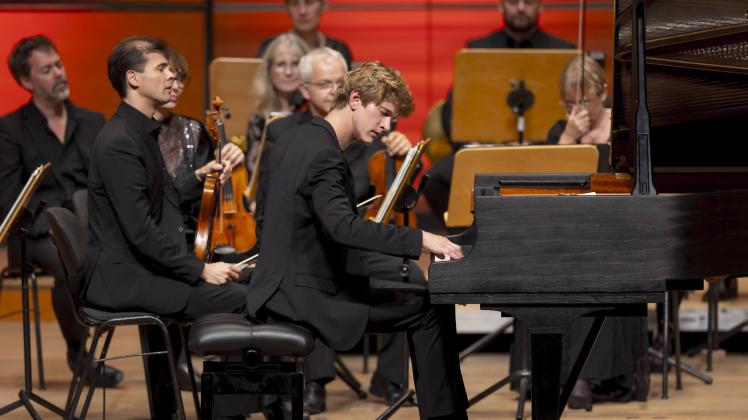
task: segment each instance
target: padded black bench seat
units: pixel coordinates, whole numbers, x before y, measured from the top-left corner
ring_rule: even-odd
[[[221,362],[205,361],[201,381],[202,401],[200,419],[211,420],[219,417],[215,405],[215,396],[232,394],[277,395],[285,394],[291,397],[293,420],[301,420],[303,413],[303,358],[313,350],[315,339],[309,331],[293,324],[277,323],[262,324],[250,322],[243,314],[213,314],[201,318],[192,323],[189,340],[189,348],[192,354],[203,356],[228,356]],[[240,355],[241,361],[236,358]]]
[[[301,327],[291,324],[274,323],[268,324],[252,324],[243,314],[213,314],[201,318],[192,324],[189,342],[190,351],[194,354],[203,356],[216,355],[243,355],[248,350],[255,350],[263,356],[280,356],[303,357],[313,349],[314,339],[309,331]]]

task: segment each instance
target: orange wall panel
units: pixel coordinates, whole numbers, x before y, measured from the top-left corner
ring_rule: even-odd
[[[108,118],[115,110],[119,100],[107,77],[107,58],[114,46],[124,37],[139,34],[161,37],[185,54],[191,66],[192,84],[188,89],[179,111],[194,116],[202,116],[203,56],[204,43],[203,32],[203,14],[198,12],[169,13],[165,12],[101,12],[95,11],[73,12],[5,11],[0,14],[0,55],[6,61],[13,46],[20,38],[42,33],[51,38],[57,45],[68,75],[71,91],[71,98],[77,105],[101,112]],[[0,103],[0,115],[12,111],[29,99],[30,95],[14,82],[6,64],[0,65],[0,89],[3,93],[3,99]]]

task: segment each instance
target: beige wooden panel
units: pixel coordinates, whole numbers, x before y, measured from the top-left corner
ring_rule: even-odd
[[[448,227],[466,227],[472,224],[473,218],[471,207],[475,175],[481,173],[593,173],[597,171],[599,153],[595,145],[564,145],[562,146],[495,146],[462,148],[455,156],[447,215],[445,222]]]
[[[252,94],[252,83],[255,73],[261,62],[261,59],[253,58],[218,57],[211,62],[209,70],[210,82],[210,97],[219,96],[229,108],[232,116],[225,123],[226,133],[229,137],[246,135],[249,118],[255,107],[255,100]]]
[[[549,128],[557,121],[566,117],[559,103],[558,82],[563,68],[579,53],[573,50],[537,49],[464,49],[456,55],[453,91],[452,138],[456,141],[477,141],[495,143],[517,142],[516,117],[507,104],[507,97],[511,89],[511,80],[523,80],[526,86],[534,95],[534,104],[525,114],[526,126],[525,139],[532,141],[545,140]]]

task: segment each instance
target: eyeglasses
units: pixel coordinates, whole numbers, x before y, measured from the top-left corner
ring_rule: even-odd
[[[342,79],[337,80],[335,81],[323,79],[323,80],[308,82],[305,84],[315,86],[317,89],[322,90],[337,89],[342,83]]]
[[[272,62],[271,65],[272,70],[280,72],[284,72],[288,70],[294,70],[298,69],[299,61],[288,62],[284,61],[281,61],[277,62]]]
[[[584,99],[580,101],[569,101],[563,100],[558,103],[568,111],[566,112],[571,112],[572,108],[576,105],[580,105],[585,108],[589,106],[592,102],[594,100],[585,98],[586,99]]]
[[[190,76],[185,74],[181,74],[175,77],[175,81],[178,86],[182,88],[186,88],[189,84],[191,80]]]

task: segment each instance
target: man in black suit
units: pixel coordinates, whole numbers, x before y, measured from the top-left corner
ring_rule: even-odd
[[[8,59],[10,71],[18,84],[31,93],[31,99],[17,110],[0,118],[0,219],[6,215],[33,170],[45,162],[53,162],[49,172],[41,181],[31,200],[31,208],[36,208],[41,201],[48,206],[61,206],[72,208],[70,200],[74,191],[86,188],[90,152],[95,138],[105,121],[102,115],[76,106],[68,99],[69,89],[66,71],[55,44],[45,36],[38,35],[22,39],[15,45]],[[26,238],[28,257],[33,263],[54,276],[54,286],[52,290],[52,305],[66,344],[68,365],[72,370],[78,357],[84,352],[88,329],[76,321],[73,304],[70,299],[63,265],[48,233],[46,218],[38,217]],[[122,372],[108,365],[96,383],[109,387],[116,386],[123,378]],[[10,241],[8,249],[11,265],[20,265],[19,245],[16,237]],[[95,369],[89,369],[89,380],[94,379]]]
[[[336,90],[347,70],[344,58],[338,51],[325,47],[313,50],[304,56],[299,64],[302,83],[300,90],[307,101],[308,109],[271,123],[268,127],[264,157],[261,161],[260,175],[261,185],[257,197],[257,207],[261,209],[265,193],[265,180],[268,173],[267,159],[277,139],[284,137],[300,126],[308,123],[315,117],[325,117],[332,107]],[[391,405],[401,397],[409,384],[403,384],[408,359],[404,353],[405,333],[383,334],[375,372],[372,376],[370,392]],[[392,156],[404,157],[412,145],[404,133],[393,131],[369,144],[354,142],[342,153],[353,175],[356,202],[364,201],[372,195],[368,169],[369,158],[377,151],[384,150]],[[313,415],[326,410],[326,399],[325,384],[335,379],[335,352],[323,343],[318,342],[313,351],[305,360],[305,382],[304,409]],[[367,253],[368,268],[370,277],[377,280],[403,282],[399,271],[404,259],[376,253]],[[409,281],[413,283],[424,284],[424,275],[418,267],[411,263]],[[257,220],[263,220],[262,212],[256,212]],[[382,290],[374,290],[379,295],[390,293]]]
[[[538,20],[543,8],[541,0],[503,0],[499,2],[499,11],[503,14],[505,22],[504,28],[493,32],[487,36],[470,40],[466,43],[466,48],[530,48],[553,49],[571,49],[576,48],[573,44],[541,30],[538,25]],[[425,190],[424,195],[438,220],[442,220],[442,216],[447,209],[454,157],[454,153],[433,164],[435,165],[429,170],[430,178]],[[443,128],[447,136],[451,141],[452,95],[451,89],[443,106],[441,115]]]
[[[454,307],[429,305],[427,293],[401,294],[398,301],[373,301],[370,294],[364,250],[415,259],[424,251],[461,259],[461,248],[443,237],[407,227],[379,224],[364,219],[356,213],[353,178],[342,152],[356,141],[371,143],[381,132],[389,129],[392,117],[409,115],[413,108],[411,93],[397,71],[377,63],[365,63],[346,75],[337,91],[332,109],[324,119],[316,117],[290,134],[278,140],[270,156],[266,198],[262,204],[264,215],[259,260],[247,293],[247,308],[250,315],[296,323],[311,329],[324,342],[335,350],[347,350],[359,341],[365,331],[380,332],[407,331],[410,345],[421,418],[466,418],[467,400],[460,371],[455,339]]]
[[[328,0],[285,0],[286,9],[292,24],[291,32],[298,36],[312,49],[323,47],[329,47],[341,53],[345,59],[349,69],[352,63],[352,54],[347,44],[340,40],[328,36],[319,30],[319,25],[321,16],[327,9],[329,5]],[[266,49],[276,36],[272,36],[262,41],[257,53],[257,57],[261,57]]]
[[[111,310],[145,310],[156,314],[191,320],[210,313],[243,312],[245,287],[232,281],[239,277],[239,270],[232,265],[221,262],[207,264],[188,252],[180,207],[181,201],[193,193],[177,190],[168,173],[158,145],[158,135],[162,125],[153,119],[156,108],[169,102],[175,75],[171,72],[166,56],[166,46],[162,41],[146,37],[131,37],[120,41],[108,59],[108,77],[122,100],[111,120],[102,129],[93,148],[88,187],[90,226],[90,252],[85,274],[88,282],[85,297],[89,304]],[[167,365],[161,360],[147,358],[146,369],[150,391],[151,413],[153,418],[168,418],[174,411]],[[141,328],[141,340],[144,351],[164,348],[147,328]],[[230,176],[230,171],[215,163],[211,169],[222,170],[222,180]]]

